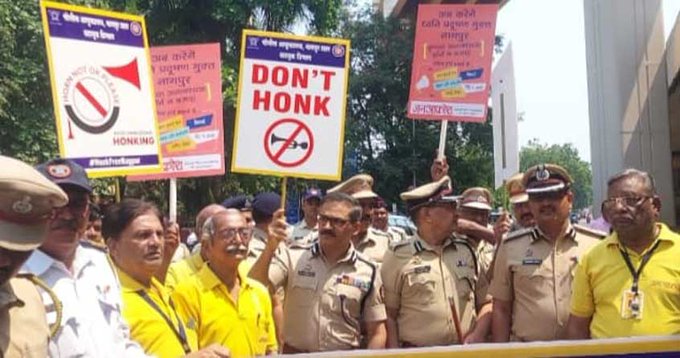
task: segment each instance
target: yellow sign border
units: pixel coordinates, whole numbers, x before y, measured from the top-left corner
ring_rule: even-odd
[[[344,155],[344,141],[346,117],[347,96],[350,67],[349,61],[350,57],[351,41],[347,39],[341,39],[312,36],[303,36],[258,30],[244,29],[242,33],[241,42],[241,52],[240,57],[238,91],[236,106],[235,121],[235,126],[232,150],[231,167],[231,172],[238,173],[268,175],[284,177],[296,177],[310,179],[316,179],[334,181],[340,181],[342,174],[342,167]],[[236,165],[241,104],[243,88],[243,76],[241,76],[244,67],[246,38],[249,35],[264,36],[273,38],[303,41],[313,41],[327,44],[342,45],[346,45],[345,60],[344,93],[341,112],[340,137],[337,162],[338,164],[335,175],[322,175],[306,173],[286,172],[238,167]]]
[[[149,75],[149,86],[151,93],[154,124],[154,138],[156,143],[159,162],[157,166],[135,167],[129,168],[107,169],[87,169],[88,177],[93,178],[116,176],[122,176],[136,174],[154,174],[162,171],[163,158],[160,144],[159,127],[157,116],[155,98],[155,92],[151,67],[151,58],[145,20],[143,16],[123,13],[100,9],[41,0],[40,3],[40,10],[42,18],[43,31],[49,70],[50,86],[52,90],[52,99],[55,117],[55,124],[57,128],[57,137],[60,156],[66,158],[61,127],[61,118],[59,104],[58,89],[56,89],[51,41],[46,11],[48,7],[68,11],[109,17],[123,20],[139,22],[142,28],[142,33],[144,44],[144,50],[147,60],[147,68]]]

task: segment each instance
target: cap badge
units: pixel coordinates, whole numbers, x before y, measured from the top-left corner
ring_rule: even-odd
[[[12,210],[17,213],[20,214],[27,214],[31,212],[33,208],[33,206],[30,202],[31,198],[29,196],[25,196],[22,200],[14,202],[12,206]]]
[[[72,172],[70,167],[68,165],[64,164],[54,164],[56,165],[51,165],[47,167],[47,171],[51,177],[62,179],[60,178],[66,178],[70,176]]]
[[[486,203],[487,202],[486,198],[482,195],[481,195],[477,196],[477,197],[475,201],[483,203]]]
[[[540,166],[537,170],[535,176],[538,181],[544,181],[549,179],[550,178],[550,174],[548,170],[543,166]]]

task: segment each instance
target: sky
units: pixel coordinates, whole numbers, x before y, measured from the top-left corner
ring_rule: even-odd
[[[511,0],[500,11],[497,20],[496,32],[512,42],[514,59],[517,104],[518,112],[523,112],[523,121],[518,124],[519,143],[522,147],[530,140],[536,138],[542,143],[551,144],[573,143],[584,161],[590,162],[590,144],[584,20],[583,0]],[[666,38],[680,9],[680,0],[662,0]]]

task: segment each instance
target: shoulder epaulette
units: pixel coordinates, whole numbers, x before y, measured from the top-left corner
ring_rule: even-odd
[[[410,238],[408,239],[402,240],[389,243],[389,249],[394,252],[395,252],[401,248],[403,248],[407,246],[412,247],[413,247],[413,244],[414,238]]]
[[[90,240],[80,240],[80,244],[85,247],[92,248],[101,251],[105,253],[108,253],[108,248],[105,244],[101,243],[97,243]]]
[[[517,230],[516,230],[509,233],[508,234],[505,239],[507,241],[513,240],[522,237],[529,235],[533,238],[537,237],[536,236],[536,233],[533,228],[525,228]]]
[[[315,241],[307,242],[297,242],[293,241],[295,242],[290,243],[288,247],[290,249],[300,249],[305,250],[303,249],[308,249],[313,245]]]
[[[383,232],[383,231],[371,228],[370,232],[373,234],[380,236],[383,236],[389,238],[390,236],[387,232]]]
[[[459,238],[455,237],[451,240],[455,245],[459,245],[463,247],[460,249],[466,250],[469,252],[475,264],[475,275],[479,275],[479,267],[477,255],[474,248],[473,247],[470,243],[469,241]]]
[[[583,234],[593,236],[599,239],[602,239],[609,235],[606,232],[595,229],[577,224],[573,225],[573,226],[576,231]]]

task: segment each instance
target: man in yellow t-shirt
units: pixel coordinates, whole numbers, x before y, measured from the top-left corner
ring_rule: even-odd
[[[655,191],[653,181],[649,174],[635,169],[627,169],[608,180],[608,197],[602,204],[603,217],[612,225],[614,232],[582,258],[576,269],[572,290],[571,313],[567,329],[568,337],[574,339],[626,337],[648,335],[680,335],[680,235],[669,230],[667,226],[657,221],[661,202]]]
[[[141,345],[146,354],[162,357],[177,357],[191,354],[197,350],[197,342],[195,328],[181,320],[165,287],[154,277],[154,273],[159,269],[162,263],[164,244],[164,229],[161,223],[162,218],[157,208],[151,204],[135,199],[126,199],[109,208],[102,224],[102,232],[105,237],[120,280],[123,303],[123,315],[130,327],[130,337]],[[229,352],[222,347],[215,345],[195,354],[210,354],[220,357],[227,357]]]
[[[278,349],[269,293],[265,286],[243,275],[238,268],[248,253],[247,242],[252,233],[252,229],[238,210],[228,209],[212,216],[205,224],[207,238],[203,242],[210,258],[210,262],[202,267],[193,279],[180,283],[173,294],[180,315],[188,324],[196,327],[200,348],[215,343],[221,344],[228,348],[233,356],[250,356],[274,353]]]

